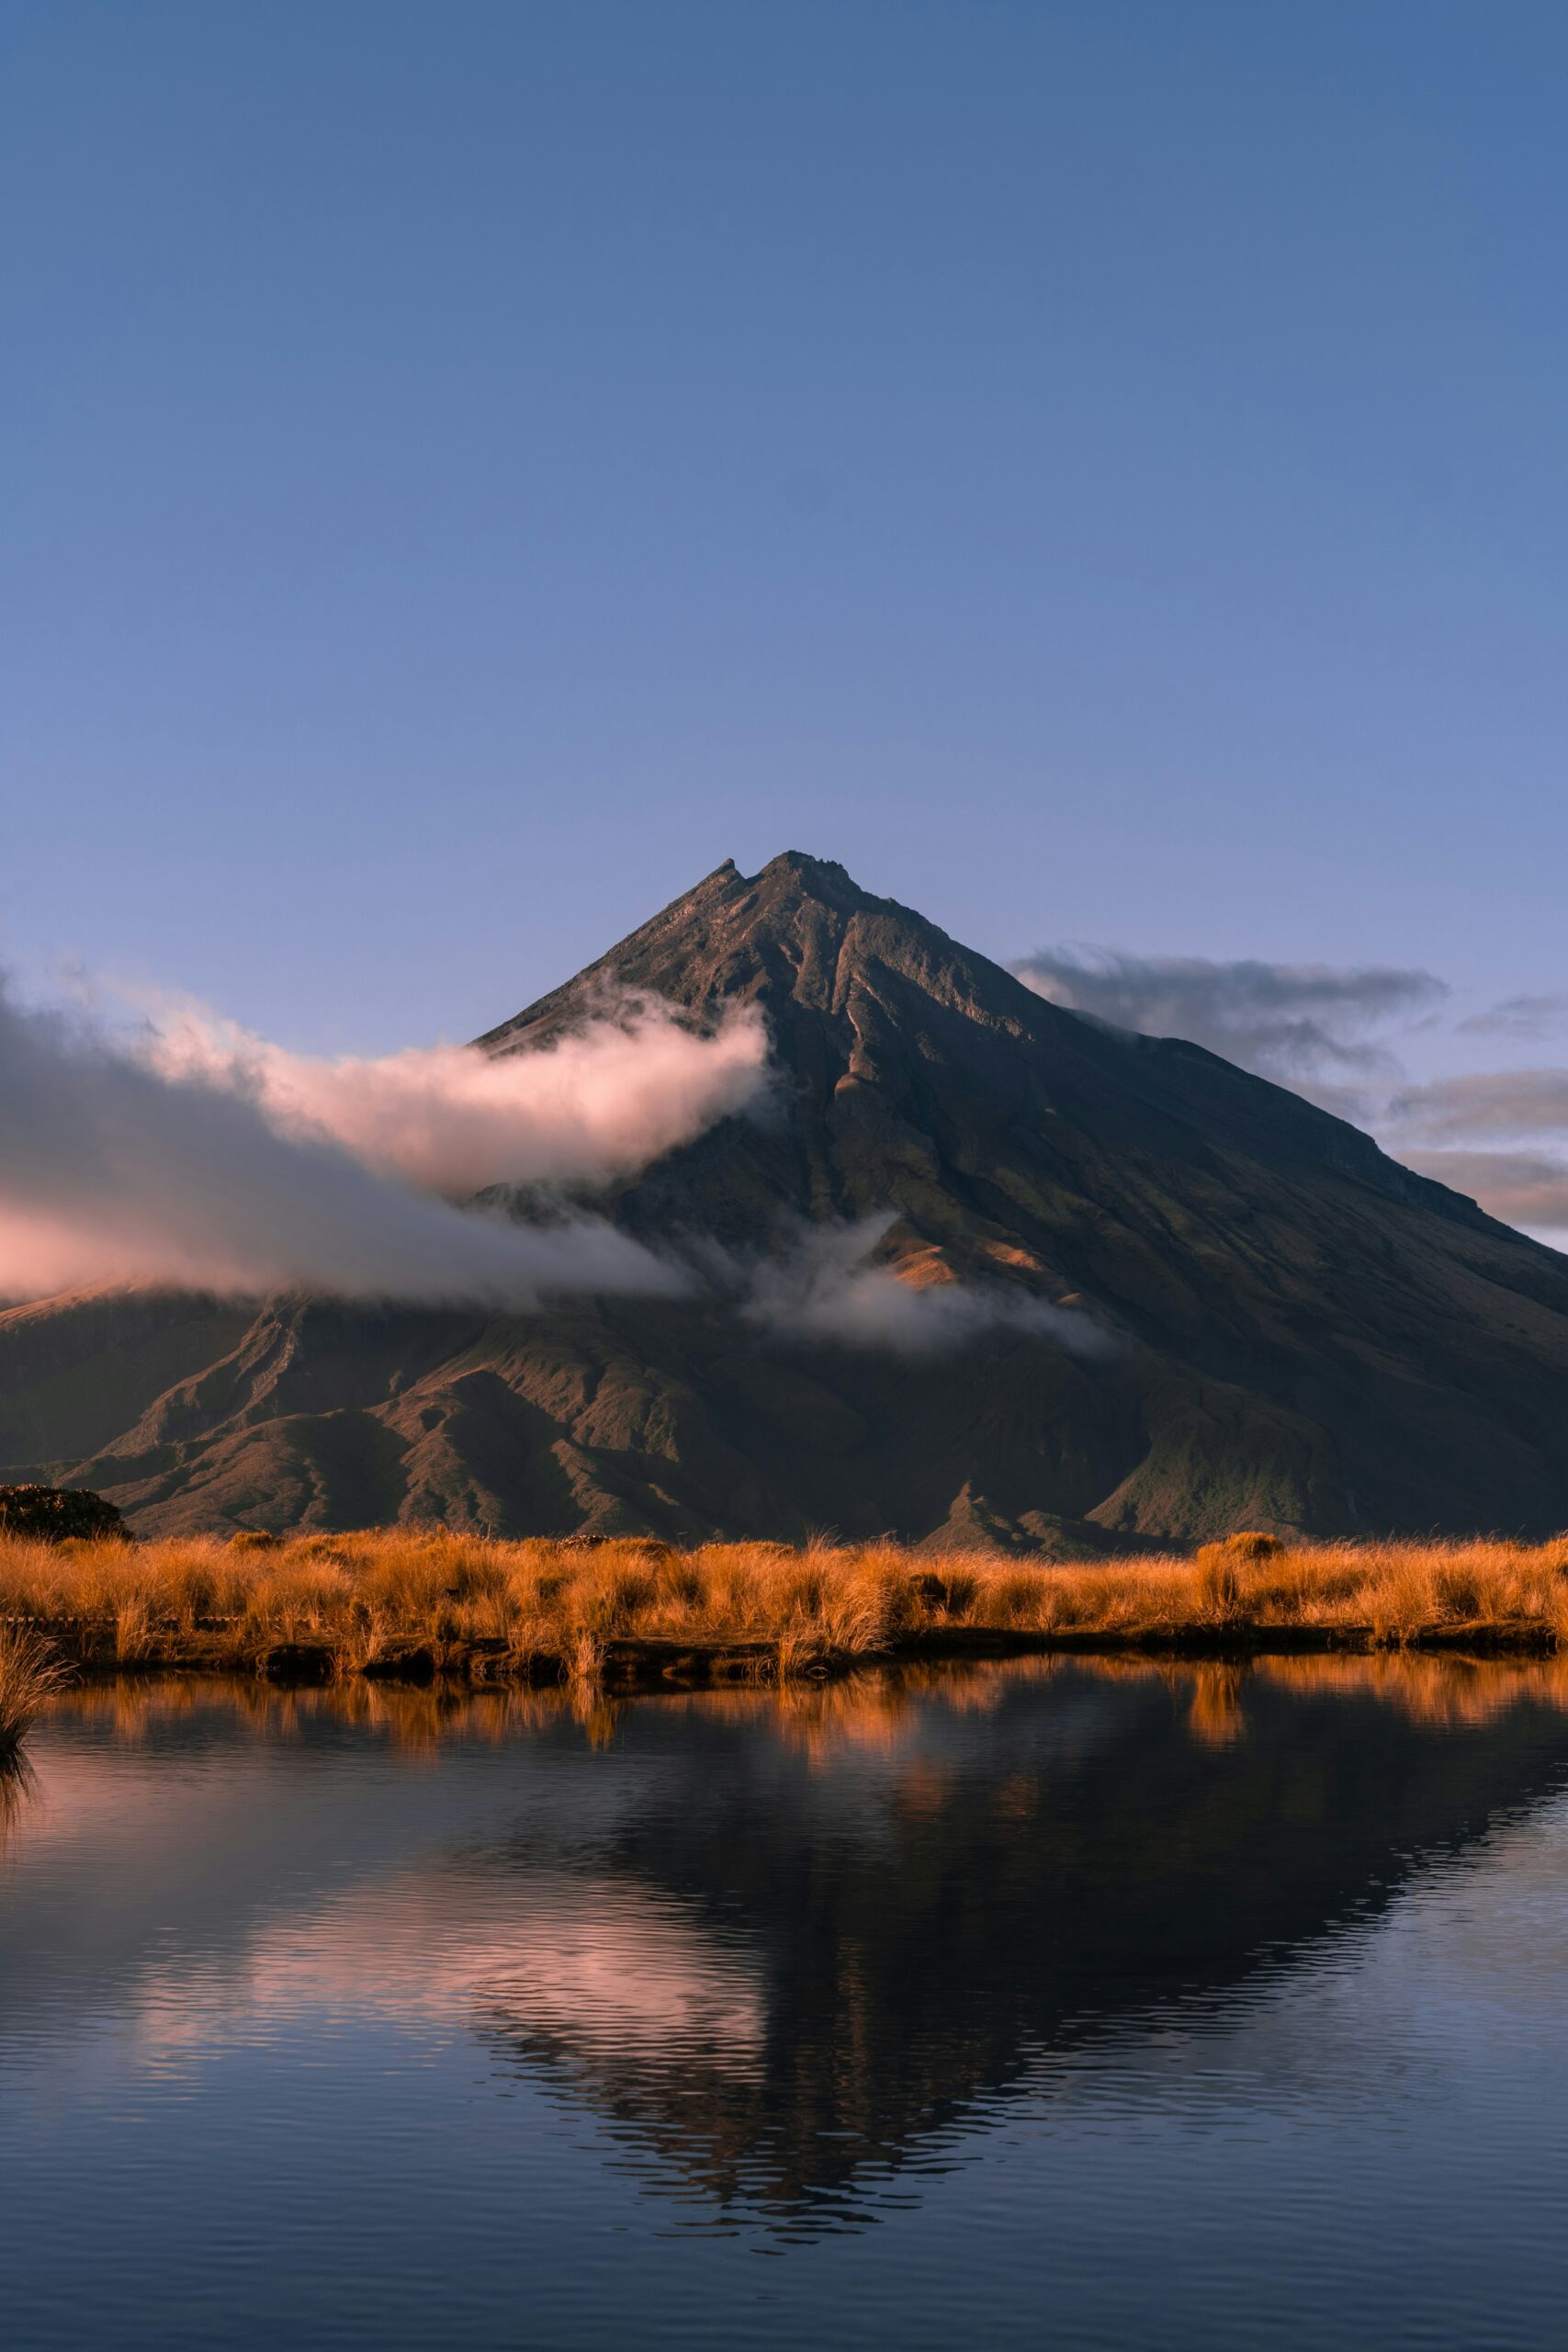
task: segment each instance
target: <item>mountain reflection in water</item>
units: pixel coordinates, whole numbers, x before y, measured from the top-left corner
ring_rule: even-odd
[[[1046,2052],[1146,2023],[1152,2013],[1226,1992],[1337,1924],[1388,1901],[1421,1853],[1475,1837],[1493,1812],[1538,1790],[1543,1764],[1568,1762],[1568,1678],[1559,1667],[1459,1668],[1427,1660],[1278,1661],[1245,1677],[1224,1666],[1002,1668],[956,1686],[937,1677],[924,1704],[907,1685],[834,1690],[779,1710],[762,1743],[747,1701],[698,1703],[679,1756],[603,1849],[618,1885],[679,1897],[715,1956],[753,1954],[759,1994],[708,2036],[692,2013],[678,2041],[632,2029],[607,2038],[592,2000],[582,2010],[496,1979],[486,1990],[484,2029],[493,2049],[559,2064],[583,2097],[714,2200],[834,2225],[863,2218],[845,2193],[868,2167],[885,2196],[888,2169],[940,2147],[977,2098],[1019,2081]],[[537,1845],[522,1841],[490,1859],[498,1872],[537,1869]],[[658,1717],[628,1728],[628,1747],[659,1757]],[[1430,1736],[1458,1723],[1496,1726],[1484,1742]],[[1549,1702],[1544,1721],[1514,1714],[1527,1692]]]
[[[565,1696],[128,1681],[68,1694],[34,1740],[36,1787],[12,1786],[0,1916],[0,2145],[29,2157],[28,2083],[51,2076],[46,2107],[100,2036],[146,2086],[175,2086],[181,2100],[238,2052],[281,2055],[323,2035],[340,2070],[391,2034],[468,2050],[467,2109],[527,2086],[515,2132],[549,2108],[596,2136],[599,2164],[664,2210],[666,2228],[751,2232],[785,2252],[918,2206],[1021,2112],[1077,2121],[1115,2075],[1117,2115],[1136,2114],[1145,2053],[1189,2074],[1187,2122],[1217,2098],[1213,2035],[1224,2034],[1224,2112],[1297,2113],[1342,2126],[1428,2090],[1388,2037],[1292,2010],[1292,1985],[1327,1983],[1416,1881],[1538,1815],[1568,1771],[1568,1666],[1394,1657],[1269,1660],[1246,1668],[1074,1660],[907,1670],[783,1693],[709,1693],[574,1708]],[[1513,1963],[1499,1948],[1483,1956],[1497,1983]]]

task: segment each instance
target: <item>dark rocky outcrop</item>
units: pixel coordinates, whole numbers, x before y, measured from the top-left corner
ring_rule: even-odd
[[[702,1022],[735,998],[763,1007],[779,1077],[765,1115],[730,1118],[615,1190],[604,1204],[626,1229],[661,1245],[697,1234],[738,1255],[776,1249],[814,1224],[891,1216],[884,1254],[910,1283],[954,1280],[1085,1310],[1117,1339],[1109,1353],[1074,1357],[1046,1337],[1002,1325],[958,1348],[915,1357],[768,1335],[718,1299],[580,1301],[529,1317],[367,1309],[289,1299],[251,1312],[208,1301],[94,1295],[0,1313],[0,1470],[103,1487],[141,1530],[353,1525],[401,1518],[523,1532],[799,1536],[812,1527],[1072,1554],[1258,1529],[1549,1532],[1568,1522],[1568,1260],[1488,1219],[1472,1203],[1401,1168],[1355,1128],[1192,1046],[1120,1034],[1048,1003],[911,911],[861,890],[840,866],[788,854],[749,878],[727,864],[581,975],[479,1042],[500,1054],[545,1042],[596,1008],[607,985],[657,990]]]

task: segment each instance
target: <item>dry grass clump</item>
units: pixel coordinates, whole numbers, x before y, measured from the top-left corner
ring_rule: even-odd
[[[425,1666],[517,1675],[535,1668],[592,1682],[625,1644],[765,1650],[784,1674],[987,1635],[1083,1645],[1318,1634],[1391,1647],[1461,1633],[1568,1643],[1568,1537],[1531,1545],[1495,1541],[1310,1544],[1250,1532],[1201,1547],[1192,1558],[1146,1556],[1086,1565],[1032,1564],[985,1554],[917,1555],[894,1544],[703,1544],[684,1551],[647,1540],[499,1542],[436,1530],[395,1529],[331,1536],[40,1544],[0,1537],[0,1620],[49,1633],[71,1656],[91,1662],[244,1662],[282,1645],[326,1652],[343,1671],[393,1664],[418,1650]]]
[[[0,1771],[12,1767],[22,1741],[45,1704],[69,1679],[69,1670],[45,1638],[29,1631],[0,1625]]]

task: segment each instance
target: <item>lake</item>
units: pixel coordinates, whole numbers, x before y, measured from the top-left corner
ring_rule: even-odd
[[[1243,1669],[1075,1660],[888,1672],[793,1692],[703,1692],[608,1704],[550,1695],[129,1680],[69,1693],[33,1734],[28,1783],[9,1789],[0,1871],[0,2130],[9,2347],[801,2346],[1537,2346],[1563,2340],[1568,2279],[1568,1668],[1410,1658],[1282,1659]]]

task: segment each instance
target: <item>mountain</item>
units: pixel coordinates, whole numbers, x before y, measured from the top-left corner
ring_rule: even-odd
[[[602,1005],[607,989],[657,991],[701,1022],[735,999],[763,1007],[778,1079],[761,1114],[729,1118],[600,1198],[623,1228],[660,1246],[725,1251],[727,1265],[809,1261],[808,1236],[889,1219],[877,1252],[905,1287],[1003,1304],[938,1348],[868,1345],[745,1315],[710,1285],[682,1299],[583,1299],[524,1317],[276,1298],[263,1305],[100,1291],[0,1314],[0,1480],[45,1477],[100,1487],[147,1533],[245,1525],[333,1527],[408,1518],[518,1532],[575,1530],[796,1537],[811,1528],[1084,1554],[1122,1543],[1184,1541],[1244,1525],[1335,1532],[1493,1529],[1545,1532],[1568,1522],[1568,1260],[1490,1220],[1472,1203],[1398,1166],[1359,1131],[1192,1045],[1122,1034],[1051,1004],[908,910],[860,889],[840,865],[789,853],[748,878],[728,862],[581,974],[477,1042],[497,1055],[547,1042]]]

